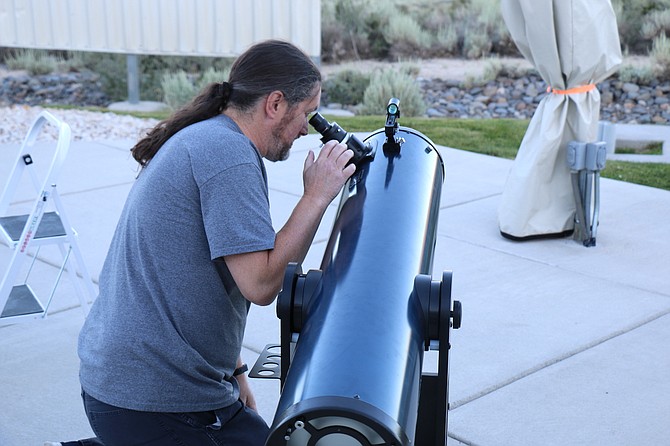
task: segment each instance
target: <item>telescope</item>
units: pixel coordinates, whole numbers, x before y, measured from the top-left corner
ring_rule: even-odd
[[[385,125],[361,141],[317,113],[309,121],[323,137],[322,141],[333,139],[355,146],[356,173],[344,185],[334,223],[319,270],[303,272],[300,264],[288,264],[277,302],[277,315],[280,320],[280,344],[267,345],[249,374],[255,378],[278,378],[281,383],[281,395],[265,446],[430,446],[446,444],[448,403],[448,361],[450,329],[461,327],[461,302],[451,300],[452,271],[444,271],[439,281],[431,276],[444,171],[443,162],[433,143],[420,132],[399,125],[399,99],[390,98]],[[437,350],[437,372],[423,372],[424,351]]]

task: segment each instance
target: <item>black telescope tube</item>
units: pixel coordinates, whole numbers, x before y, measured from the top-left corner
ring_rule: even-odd
[[[320,446],[393,444],[399,446],[414,445],[416,429],[424,346],[423,334],[426,325],[420,303],[413,296],[415,277],[420,274],[431,274],[441,190],[444,174],[443,162],[431,141],[419,132],[401,126],[396,133],[400,142],[389,145],[383,128],[364,140],[376,153],[374,159],[363,165],[345,185],[332,231],[321,265],[321,284],[309,301],[266,446]]]

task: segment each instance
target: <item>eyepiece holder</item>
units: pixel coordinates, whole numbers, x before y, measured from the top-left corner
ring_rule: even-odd
[[[320,113],[316,112],[309,120],[309,124],[319,133],[322,135],[321,141],[325,143],[331,140],[335,140],[346,145],[350,149],[355,153],[352,161],[357,166],[365,160],[373,157],[372,148],[369,144],[365,144],[357,137],[353,134],[347,132],[335,122],[329,123]]]

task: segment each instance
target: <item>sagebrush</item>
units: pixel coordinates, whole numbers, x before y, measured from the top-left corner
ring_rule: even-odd
[[[400,60],[434,57],[484,58],[520,55],[508,32],[500,10],[500,0],[321,0],[322,6],[322,46],[321,57],[323,62],[340,62],[357,59]],[[670,0],[611,0],[616,15],[622,49],[625,54],[651,56],[654,66],[650,68],[634,68],[622,67],[622,78],[643,80],[656,76],[670,77],[670,46],[667,41],[670,31]],[[12,69],[23,69],[33,74],[42,74],[57,70],[76,70],[87,69],[99,74],[106,95],[113,101],[127,98],[126,55],[104,53],[25,50],[0,47],[0,61]],[[221,58],[166,56],[140,56],[140,95],[142,100],[162,100],[165,94],[162,84],[164,74],[183,71],[190,76],[200,76],[210,68],[222,72],[232,63],[231,59]]]
[[[385,114],[388,103],[391,97],[400,99],[400,108],[402,116],[423,116],[426,110],[426,105],[424,101],[422,93],[410,69],[400,69],[386,68],[373,72],[370,83],[364,94],[362,106],[359,111],[364,115],[381,115]]]

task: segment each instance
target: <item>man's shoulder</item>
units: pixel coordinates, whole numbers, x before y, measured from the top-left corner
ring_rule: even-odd
[[[222,115],[221,115],[195,123],[183,129],[174,136],[172,143],[185,148],[192,154],[213,155],[212,151],[217,152],[224,150],[229,157],[236,152],[246,157],[252,156],[255,150],[253,144],[246,135],[244,135],[234,122],[228,118]]]
[[[222,172],[237,166],[252,166],[256,169],[262,170],[262,161],[253,143],[244,135],[233,121],[223,115],[219,116],[194,124],[185,129],[179,136],[179,140],[174,142],[183,148],[188,154],[193,171],[200,178],[210,178]]]
[[[224,115],[218,115],[211,118],[200,121],[185,127],[180,133],[190,138],[195,137],[206,137],[212,135],[225,135],[231,138],[238,138],[249,141],[248,139],[233,120]]]

